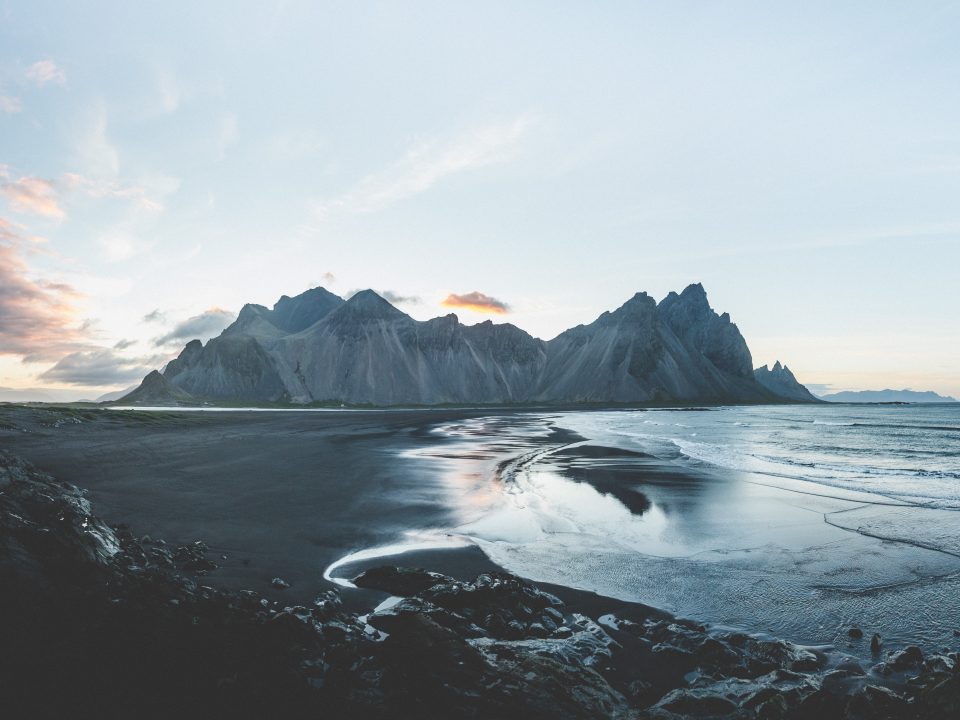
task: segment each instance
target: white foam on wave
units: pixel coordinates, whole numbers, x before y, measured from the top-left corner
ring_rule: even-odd
[[[340,567],[361,561],[394,556],[414,551],[423,550],[449,549],[467,547],[473,544],[468,540],[443,531],[411,531],[406,534],[406,540],[402,542],[369,548],[357,551],[342,557],[328,566],[322,574],[325,579],[339,586],[347,588],[357,588],[354,584],[346,578],[338,577],[333,574]]]
[[[683,438],[670,438],[682,454],[688,458],[723,468],[776,478],[810,483],[849,493],[868,496],[867,501],[897,500],[907,503],[947,509],[960,509],[960,485],[951,474],[926,473],[922,471],[848,464],[837,462],[805,462],[746,452],[727,445],[691,441]]]

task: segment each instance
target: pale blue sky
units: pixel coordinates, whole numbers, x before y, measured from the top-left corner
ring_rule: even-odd
[[[640,289],[658,297],[702,281],[716,310],[731,312],[760,364],[783,360],[806,382],[852,389],[911,386],[960,396],[960,90],[960,7],[955,3],[608,3],[6,2],[0,2],[0,354],[0,386],[69,388],[87,396],[125,385],[178,350],[179,334],[213,334],[245,301],[266,304],[319,283],[340,294],[363,286],[421,299],[399,307],[420,319],[451,311],[440,304],[448,294],[480,291],[510,305],[506,319],[544,339],[620,304]],[[465,323],[485,319],[481,313],[457,310]],[[47,372],[63,356],[79,352],[55,371]]]

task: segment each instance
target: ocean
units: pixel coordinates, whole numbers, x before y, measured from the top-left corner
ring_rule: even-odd
[[[890,644],[918,644],[929,650],[952,646],[960,629],[960,404],[940,405],[869,405],[765,406],[492,415],[434,427],[439,444],[403,453],[409,462],[440,464],[459,524],[436,530],[436,536],[479,545],[494,562],[522,576],[652,605],[696,620],[785,638],[810,645],[838,645],[855,655],[867,654],[870,635],[877,632]],[[855,641],[846,634],[852,626],[862,629],[867,638]]]

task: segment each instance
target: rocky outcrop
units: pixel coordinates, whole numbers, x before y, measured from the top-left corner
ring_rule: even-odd
[[[776,361],[772,369],[765,365],[752,371],[757,382],[779,397],[799,402],[820,402],[804,385],[798,381],[788,367]]]
[[[189,393],[177,386],[166,376],[155,370],[148,374],[137,388],[121,399],[122,403],[127,403],[148,406],[160,406],[184,404],[192,404],[196,399]],[[193,341],[198,345],[200,341]]]
[[[231,402],[341,403],[378,406],[401,405],[554,403],[707,403],[774,402],[786,399],[755,380],[748,346],[728,315],[714,313],[700,284],[669,295],[659,303],[640,292],[621,307],[544,343],[511,324],[482,323],[466,327],[452,314],[420,323],[368,289],[344,301],[319,287],[293,298],[284,296],[272,309],[246,304],[231,327],[205,345],[192,340],[162,374],[169,383],[201,401]],[[122,402],[144,402],[133,393]]]
[[[354,580],[356,585],[393,594],[394,600],[360,616],[345,611],[336,590],[321,591],[310,605],[285,606],[251,591],[227,592],[209,586],[217,566],[200,540],[173,549],[159,539],[139,537],[123,525],[109,526],[94,515],[83,492],[0,452],[0,704],[6,717],[264,718],[524,718],[691,718],[955,718],[960,702],[960,654],[925,656],[917,647],[894,651],[869,670],[840,654],[678,620],[648,608],[620,603],[601,611],[568,605],[539,586],[507,574],[487,572],[468,582],[412,568],[372,568]]]
[[[659,304],[645,293],[639,293],[617,310],[603,314],[593,323],[566,331],[548,344],[548,360],[535,397],[543,401],[615,403],[696,402],[769,402],[776,398],[752,378],[750,353],[744,340],[727,314],[718,315],[709,307],[704,289],[699,284],[690,286],[681,294],[672,293]]]

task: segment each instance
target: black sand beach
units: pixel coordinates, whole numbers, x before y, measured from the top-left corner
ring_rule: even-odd
[[[231,589],[253,589],[303,603],[331,585],[321,577],[325,567],[350,552],[396,541],[406,529],[449,526],[451,519],[436,475],[414,474],[394,456],[421,438],[428,424],[470,417],[472,413],[457,411],[365,412],[158,412],[22,410],[0,409],[0,417],[15,428],[0,430],[1,446],[54,475],[88,490],[90,499],[108,522],[125,522],[138,533],[182,544],[202,539],[218,557],[220,567],[208,582]],[[269,587],[273,577],[281,577],[292,586],[281,593]]]
[[[306,603],[334,585],[321,576],[325,567],[351,552],[396,542],[407,530],[450,526],[453,522],[438,475],[425,468],[416,474],[395,455],[421,442],[435,446],[439,439],[425,435],[430,426],[486,415],[490,411],[229,412],[75,411],[5,408],[0,415],[16,427],[0,429],[2,447],[33,463],[36,467],[87,490],[89,498],[105,521],[127,525],[139,535],[158,537],[177,545],[203,540],[219,568],[202,579],[206,585],[232,590],[251,589],[284,603]],[[466,580],[500,568],[474,546],[403,553],[402,563]],[[635,605],[548,583],[541,584],[574,606],[600,613]],[[383,593],[355,588],[343,595],[346,608],[367,612],[385,597]],[[375,558],[348,563],[337,574],[348,578],[392,559]],[[270,584],[278,576],[291,586],[279,590]],[[636,603],[635,612],[646,617],[652,610]],[[557,443],[556,435],[539,441]],[[565,434],[559,441],[579,439]]]
[[[641,519],[652,505],[693,503],[680,514],[695,522],[706,510],[703,479],[642,454],[594,444],[539,414],[481,410],[284,412],[155,412],[0,406],[0,450],[13,483],[4,542],[14,542],[12,564],[0,568],[16,579],[2,599],[32,621],[2,629],[30,660],[9,670],[37,690],[13,692],[14,702],[33,702],[47,693],[42,667],[49,661],[46,646],[79,656],[92,647],[95,680],[82,673],[71,679],[75,692],[89,695],[107,711],[139,709],[143,701],[128,696],[117,706],[100,684],[129,664],[128,653],[148,652],[151,672],[186,672],[187,694],[168,700],[178,716],[259,716],[270,703],[289,705],[289,717],[309,716],[325,703],[335,717],[395,717],[409,711],[424,717],[860,717],[947,718],[960,696],[957,654],[925,656],[919,648],[870,650],[870,638],[853,626],[842,647],[804,648],[765,635],[677,620],[657,609],[534,577],[532,583],[506,578],[482,550],[487,537],[518,531],[512,515],[504,522],[488,510],[490,486],[510,494],[524,468],[560,474]],[[51,597],[31,579],[49,541],[22,546],[39,558],[21,563],[18,523],[57,537],[56,516],[25,516],[38,496],[71,508],[70,489],[43,478],[15,484],[34,471],[15,465],[17,455],[57,480],[82,487],[96,514],[117,533],[71,509],[81,539],[93,529],[121,551],[76,587],[71,579]],[[439,529],[479,538],[479,544],[440,548],[415,541]],[[224,665],[249,678],[247,690],[222,690]],[[760,508],[780,507],[785,491],[769,487],[751,500]],[[127,682],[163,696],[165,686],[132,669]],[[405,552],[350,555],[400,543]],[[30,627],[48,624],[51,637],[37,643]],[[156,621],[169,628],[173,641],[146,630]],[[105,616],[88,628],[73,612]],[[136,647],[123,644],[126,634],[147,631]],[[210,654],[184,660],[197,642]],[[111,649],[107,660],[97,648],[105,636]],[[798,516],[792,499],[780,516]],[[279,662],[282,678],[263,668]],[[44,583],[63,583],[59,569]],[[330,582],[323,571],[339,560]],[[411,452],[432,462],[408,462]],[[393,572],[394,565],[423,570]],[[57,542],[71,547],[72,534]],[[205,705],[190,704],[193,692]]]

